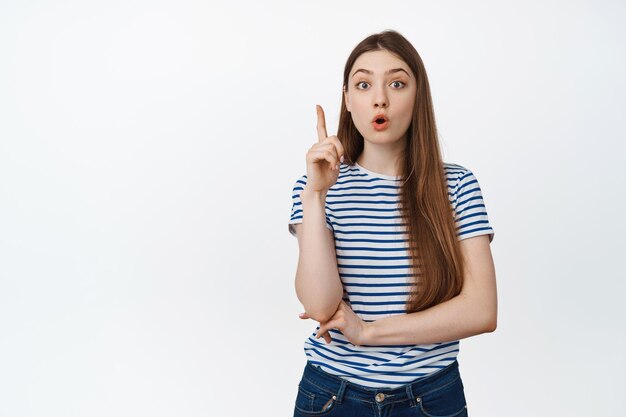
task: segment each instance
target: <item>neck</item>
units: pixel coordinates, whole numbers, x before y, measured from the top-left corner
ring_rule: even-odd
[[[399,176],[400,169],[401,157],[405,149],[405,139],[389,144],[378,144],[365,140],[363,150],[356,161],[358,164],[371,171],[386,175],[395,176]]]

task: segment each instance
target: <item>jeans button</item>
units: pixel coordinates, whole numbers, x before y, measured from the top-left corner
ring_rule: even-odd
[[[376,393],[375,399],[376,401],[380,403],[380,402],[384,401],[385,397],[386,396],[382,393],[378,393],[377,395]]]

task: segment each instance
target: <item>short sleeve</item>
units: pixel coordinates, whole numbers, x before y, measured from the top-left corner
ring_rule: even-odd
[[[489,242],[492,242],[495,234],[494,230],[490,224],[485,204],[480,186],[476,177],[471,170],[466,168],[458,180],[454,193],[454,199],[455,219],[457,230],[457,235],[460,240],[485,234],[489,234]]]
[[[307,175],[302,175],[295,183],[292,189],[292,205],[290,218],[289,223],[289,231],[291,235],[296,236],[295,229],[293,225],[298,223],[302,223],[303,217],[302,202],[301,204],[300,195],[303,190],[306,184]],[[334,229],[330,220],[328,213],[326,208],[326,225],[330,230],[334,232]]]

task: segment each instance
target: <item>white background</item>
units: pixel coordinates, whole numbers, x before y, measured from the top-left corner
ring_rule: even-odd
[[[347,2],[293,2],[109,1],[3,1],[0,5],[0,395],[0,416],[290,416],[305,360],[302,344],[317,323],[296,317],[302,309],[293,290],[298,248],[287,228],[293,183],[306,171],[305,152],[317,140],[315,103],[326,110],[329,134],[336,133],[343,66],[352,48],[368,34],[395,28],[412,42],[426,63],[445,160],[471,168],[480,182],[495,236],[492,246],[497,272],[499,311],[497,331],[462,340],[459,361],[471,416],[609,416],[623,412],[624,374],[624,199],[625,4],[617,1]]]

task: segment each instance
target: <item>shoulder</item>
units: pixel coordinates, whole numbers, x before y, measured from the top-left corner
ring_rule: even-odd
[[[456,164],[457,163],[444,162],[444,170],[447,181],[448,195],[450,199],[455,205],[459,204],[459,199],[464,201],[465,198],[469,198],[474,199],[482,196],[478,180],[470,168],[464,165]]]
[[[302,174],[296,179],[293,185],[293,190],[295,191],[299,189],[302,190],[306,184],[307,178],[306,174]]]
[[[448,186],[454,188],[458,186],[459,182],[470,175],[473,175],[470,169],[465,166],[456,163],[448,162],[443,163],[444,170],[444,174],[448,182]]]
[[[306,183],[307,177],[306,173],[301,175],[297,178],[296,183]]]

